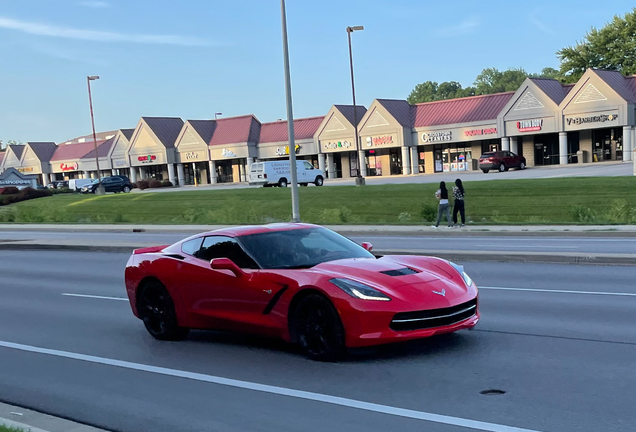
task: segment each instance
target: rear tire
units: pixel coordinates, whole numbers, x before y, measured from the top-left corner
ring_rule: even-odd
[[[502,163],[501,163],[498,168],[499,172],[503,172],[507,170],[504,164]]]
[[[287,187],[288,183],[286,178],[281,178],[278,183],[278,186],[281,187]]]
[[[294,313],[293,324],[299,345],[308,358],[319,361],[336,361],[341,359],[346,355],[345,334],[344,329],[337,311],[329,300],[320,294],[311,294],[299,301]]]
[[[122,190],[122,192],[126,193],[130,193],[131,191],[130,187],[128,186],[124,186]]]
[[[482,171],[485,175],[486,174],[490,171],[487,169],[482,169]]]
[[[324,182],[324,180],[322,176],[317,176],[314,183],[316,187],[317,186],[323,186]]]
[[[173,301],[165,287],[160,283],[156,281],[151,281],[144,285],[140,290],[138,296],[138,312],[147,330],[155,339],[162,340],[183,340],[187,335],[190,329],[178,326],[176,313]]]
[[[525,170],[526,168],[526,166],[524,162],[521,162],[519,168],[521,170]]]

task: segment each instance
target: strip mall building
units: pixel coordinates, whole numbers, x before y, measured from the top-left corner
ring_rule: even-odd
[[[294,120],[295,146],[290,150],[286,120],[263,124],[253,115],[211,120],[183,120],[177,117],[142,117],[135,128],[102,133],[97,135],[97,155],[101,175],[119,174],[129,176],[132,181],[155,178],[183,185],[246,182],[250,163],[259,160],[275,160],[289,157],[289,150],[327,172],[329,178],[356,177],[359,159],[363,176],[390,176],[478,170],[478,156],[489,151],[507,150],[525,156],[528,167],[561,164],[633,160],[636,119],[636,76],[623,77],[619,72],[589,69],[576,84],[566,85],[551,79],[527,78],[517,91],[411,105],[403,100],[376,99],[369,107],[344,105],[335,105],[323,116]],[[0,156],[0,172],[12,167],[25,174],[38,175],[43,185],[55,180],[97,177],[95,144],[91,135],[62,143],[36,142],[9,146]],[[358,146],[355,141],[356,129],[359,137]]]

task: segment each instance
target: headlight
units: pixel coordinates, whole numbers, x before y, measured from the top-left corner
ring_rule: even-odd
[[[366,300],[389,301],[392,299],[379,291],[362,283],[350,279],[340,278],[335,278],[330,280],[330,282],[337,286],[351,296],[360,299]]]
[[[449,262],[451,266],[457,270],[459,272],[462,277],[464,281],[467,286],[472,286],[474,282],[473,281],[470,277],[464,270],[463,266],[458,265],[452,262]]]

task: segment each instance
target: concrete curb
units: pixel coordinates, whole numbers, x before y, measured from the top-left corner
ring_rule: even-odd
[[[59,432],[106,432],[105,430],[96,428],[69,420],[28,409],[0,402],[0,425],[21,429],[30,432],[48,432],[52,431]],[[5,418],[9,416],[19,417],[21,421]]]
[[[470,251],[448,250],[374,250],[375,255],[429,255],[455,261],[500,262],[535,263],[570,264],[605,265],[617,265],[636,266],[636,255],[628,254],[593,254],[559,253],[500,251]],[[33,243],[0,243],[0,250],[26,251],[31,250],[87,252],[130,253],[135,249],[149,246],[147,245],[103,245],[71,244]]]

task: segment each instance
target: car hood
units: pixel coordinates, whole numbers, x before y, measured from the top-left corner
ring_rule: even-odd
[[[442,259],[402,256],[386,256],[378,259],[350,259],[333,261],[320,264],[312,269],[334,277],[347,278],[361,282],[378,289],[393,298],[400,299],[408,302],[433,301],[440,307],[453,304],[457,298],[464,298],[469,291],[460,274]]]

